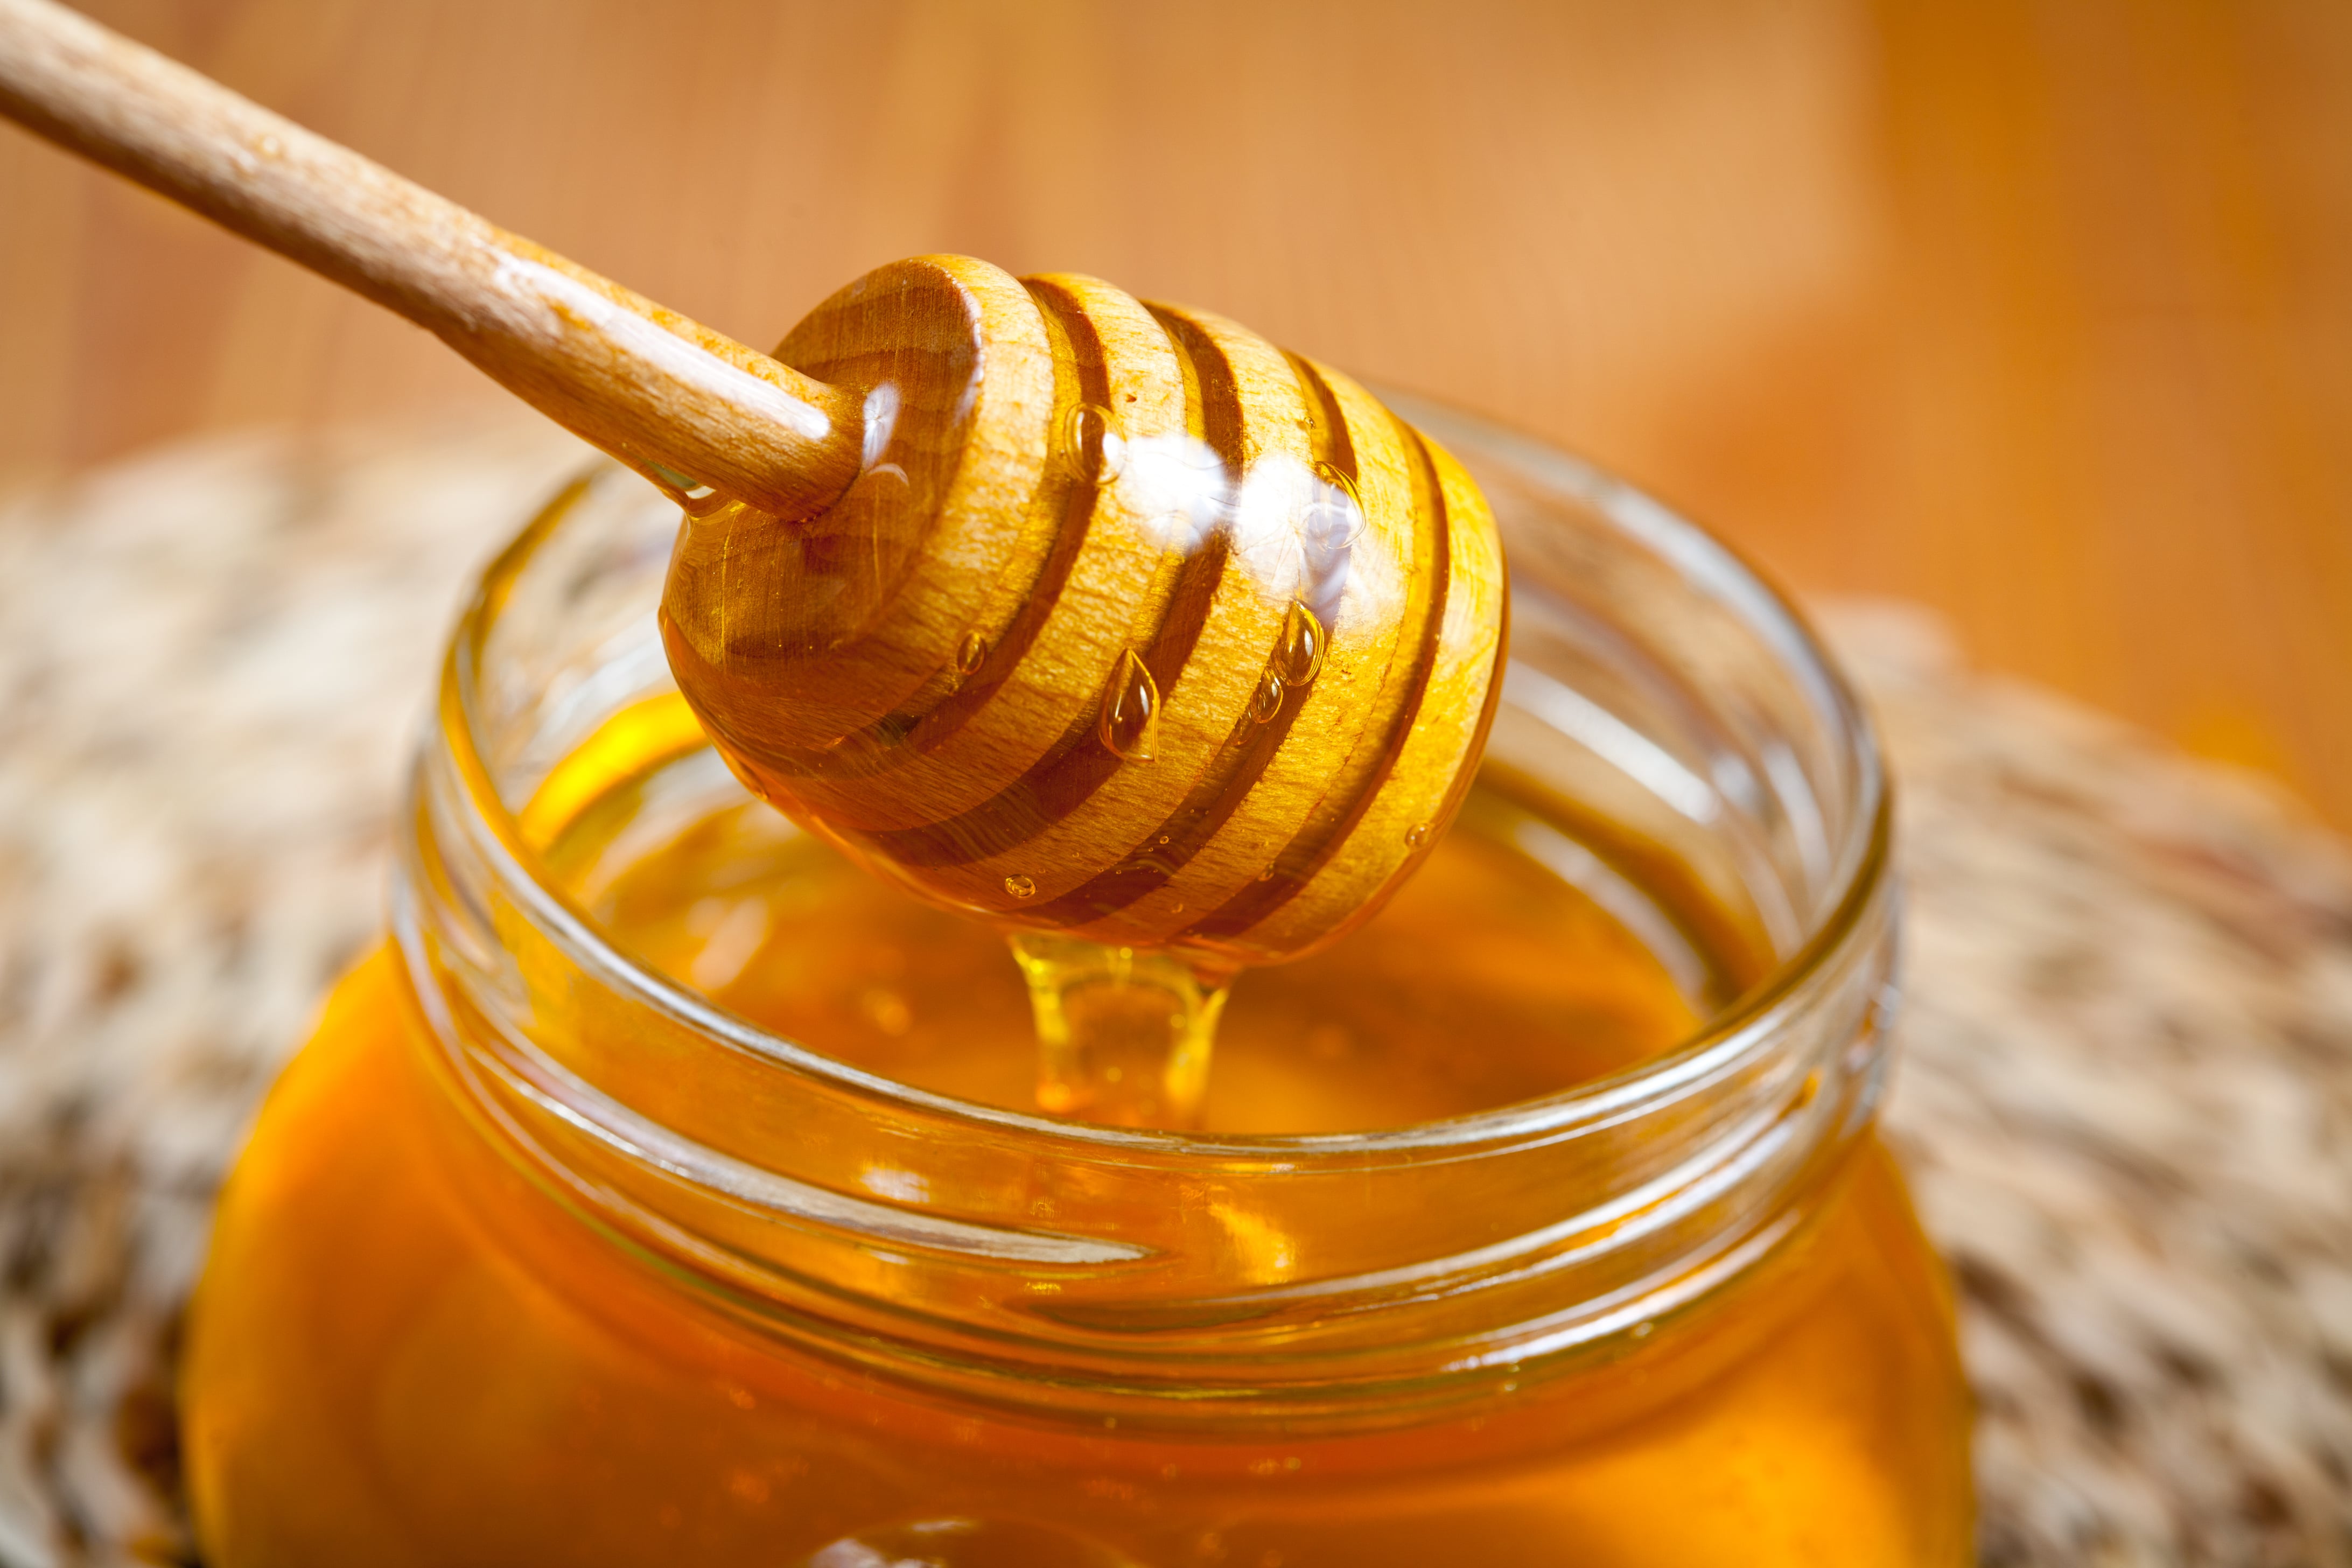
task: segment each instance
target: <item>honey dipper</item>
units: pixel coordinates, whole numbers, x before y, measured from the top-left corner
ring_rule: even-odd
[[[934,255],[885,265],[823,302],[766,357],[515,236],[47,0],[0,0],[0,107],[14,120],[427,327],[510,391],[666,489],[687,512],[661,605],[661,628],[677,680],[730,765],[753,792],[923,897],[1018,930],[1172,952],[1213,982],[1238,966],[1297,957],[1377,909],[1442,832],[1466,789],[1497,692],[1507,603],[1493,520],[1466,473],[1349,379],[1204,311],[1141,302],[1097,279],[1060,274],[1018,279],[981,260]]]

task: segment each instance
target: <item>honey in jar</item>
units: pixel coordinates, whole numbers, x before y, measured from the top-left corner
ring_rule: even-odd
[[[457,637],[405,822],[388,944],[344,982],[269,1102],[229,1187],[191,1328],[186,1436],[193,1497],[208,1560],[227,1568],[272,1563],[1366,1564],[1960,1564],[1970,1545],[1965,1405],[1942,1282],[1870,1120],[1884,1074],[1893,939],[1884,783],[1851,696],[1778,599],[1699,532],[1570,460],[1435,409],[1412,409],[1478,473],[1513,552],[1515,647],[1486,763],[1455,824],[1379,916],[1319,954],[1192,993],[1142,952],[1096,958],[1030,945],[1018,964],[989,928],[912,900],[741,794],[672,690],[648,616],[675,516],[617,472],[567,491],[491,569]]]

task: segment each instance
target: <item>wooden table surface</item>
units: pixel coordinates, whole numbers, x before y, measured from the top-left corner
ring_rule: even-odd
[[[1293,347],[1495,414],[1586,451],[1677,501],[1803,589],[1899,594],[1942,608],[1979,659],[2055,684],[2215,755],[2266,767],[2340,824],[2352,824],[2352,5],[2329,0],[1675,0],[1675,4],[1095,0],[88,0],[93,14],[497,219],[750,342],[767,342],[824,293],[884,258],[936,248],[975,252],[1018,270],[1078,269],[1227,312]],[[0,134],[0,474],[55,473],[195,429],[493,403],[499,395],[427,337],[13,131]]]

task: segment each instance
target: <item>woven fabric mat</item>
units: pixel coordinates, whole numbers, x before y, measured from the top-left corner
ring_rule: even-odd
[[[0,503],[0,1565],[191,1562],[177,1507],[171,1366],[178,1310],[200,1260],[210,1196],[257,1100],[331,979],[375,933],[394,795],[466,574],[584,454],[538,426],[479,421],[461,426],[185,445]],[[1909,1003],[1888,1123],[1961,1290],[1965,1352],[1977,1394],[1985,1563],[2352,1565],[2352,862],[2344,847],[2249,780],[2189,761],[2051,696],[1966,671],[1921,614],[1895,605],[1826,605],[1823,617],[1878,710],[1897,766],[1909,907]]]

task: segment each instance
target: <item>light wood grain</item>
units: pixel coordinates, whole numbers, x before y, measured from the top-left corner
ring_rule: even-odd
[[[2336,0],[1668,0],[1074,4],[1074,0],[670,0],[657,15],[629,0],[84,0],[91,14],[467,205],[749,342],[767,344],[843,280],[897,255],[963,251],[1021,271],[1068,268],[1217,309],[1321,360],[1472,405],[1591,454],[1671,498],[1801,588],[1900,594],[1944,610],[1982,662],[2057,685],[2209,753],[2263,766],[2348,826],[2352,817],[2352,18]],[[58,473],[173,434],[261,422],[333,422],[424,406],[494,407],[496,395],[430,340],[136,192],[0,127],[0,470]]]
[[[861,429],[857,402],[526,240],[49,0],[0,0],[0,113],[423,326],[531,405],[677,493],[713,489],[789,517],[807,516],[835,499],[856,473]]]
[[[681,689],[738,776],[762,796],[928,898],[1020,928],[1179,951],[1219,973],[1304,955],[1370,917],[1433,845],[1465,794],[1498,692],[1507,595],[1493,519],[1467,475],[1351,382],[1213,315],[1141,302],[1083,276],[1022,280],[967,257],[917,258],[856,279],[804,320],[769,360],[531,244],[47,0],[0,0],[0,112],[430,330],[528,402],[638,468],[682,503],[688,515],[660,608],[665,642]]]

